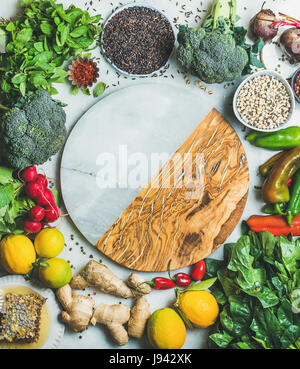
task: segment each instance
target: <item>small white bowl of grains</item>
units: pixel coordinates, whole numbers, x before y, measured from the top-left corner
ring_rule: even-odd
[[[233,106],[234,112],[238,120],[247,127],[257,131],[267,132],[279,130],[288,124],[295,108],[295,102],[293,92],[288,82],[281,76],[277,73],[272,71],[264,70],[251,75],[242,82],[236,91],[233,101]]]

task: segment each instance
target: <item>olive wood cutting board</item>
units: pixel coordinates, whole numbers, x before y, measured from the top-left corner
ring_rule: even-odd
[[[227,238],[236,226],[243,212],[247,198],[249,186],[249,174],[246,156],[239,137],[231,126],[216,109],[212,110],[186,140],[135,199],[117,219],[96,244],[97,248],[111,259],[128,268],[143,271],[166,271],[171,259],[171,269],[176,269],[193,264],[209,255],[219,247]]]

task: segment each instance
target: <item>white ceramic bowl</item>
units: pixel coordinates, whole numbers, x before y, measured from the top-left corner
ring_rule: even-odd
[[[253,130],[264,132],[272,132],[286,127],[290,120],[293,114],[295,107],[295,103],[294,94],[288,82],[279,74],[273,71],[268,70],[264,70],[255,73],[251,75],[242,82],[237,89],[234,96],[233,103],[233,108],[235,115],[240,122],[247,127]],[[261,76],[265,76],[263,75],[268,75],[276,78],[283,83],[290,97],[291,108],[288,116],[285,122],[275,128],[270,129],[266,129],[258,128],[247,123],[244,120],[241,116],[237,108],[237,100],[240,93],[244,86],[251,80],[255,78]]]
[[[101,41],[101,51],[103,55],[110,65],[111,64],[119,73],[132,78],[145,77],[150,77],[153,75],[162,71],[169,65],[170,59],[174,51],[174,49],[176,41],[176,36],[174,27],[172,23],[162,11],[152,6],[147,3],[129,3],[118,8],[107,18],[103,26],[103,28],[100,41]],[[103,46],[103,38],[105,33],[105,29],[108,22],[117,14],[125,9],[130,8],[132,7],[143,7],[148,8],[154,10],[158,12],[164,17],[171,27],[173,32],[174,38],[174,42],[173,49],[170,54],[168,61],[160,68],[159,69],[148,74],[131,74],[124,71],[117,67],[107,56],[105,50]]]

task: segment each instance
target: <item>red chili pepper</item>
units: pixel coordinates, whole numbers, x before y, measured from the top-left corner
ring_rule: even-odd
[[[300,212],[292,220],[291,226],[289,226],[287,222],[285,217],[280,215],[264,216],[254,215],[250,217],[247,221],[247,223],[251,230],[254,232],[266,231],[271,233],[276,236],[286,236],[291,233],[295,236],[300,236]]]
[[[171,278],[176,284],[177,286],[184,287],[188,286],[192,283],[192,279],[189,274],[183,273],[178,273],[172,278]]]
[[[293,181],[293,178],[292,178],[288,179],[288,181],[286,183],[287,186],[290,187]]]
[[[205,273],[206,266],[204,261],[202,260],[200,261],[194,265],[191,272],[191,276],[193,279],[198,281],[202,279]]]
[[[160,290],[164,290],[174,288],[176,285],[174,281],[168,278],[160,277],[156,277],[151,281],[145,282],[155,289]]]

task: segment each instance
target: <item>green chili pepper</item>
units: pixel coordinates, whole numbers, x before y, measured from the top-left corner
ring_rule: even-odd
[[[290,226],[293,218],[293,217],[297,215],[300,211],[300,169],[298,169],[294,176],[292,189],[291,192],[290,201],[287,210],[287,221]]]
[[[262,196],[265,202],[270,203],[278,203],[289,202],[290,198],[289,189],[287,185],[287,180],[293,176],[300,167],[300,146],[291,150],[287,151],[285,155],[275,163],[263,185],[262,192]]]
[[[270,172],[272,168],[278,160],[282,158],[286,153],[287,152],[283,151],[273,156],[266,162],[260,166],[259,167],[259,174],[263,177],[267,177]]]
[[[292,126],[290,127],[273,132],[268,133],[266,132],[253,132],[249,134],[246,138],[246,140],[251,142],[255,146],[271,150],[288,150],[300,146],[300,126]]]

